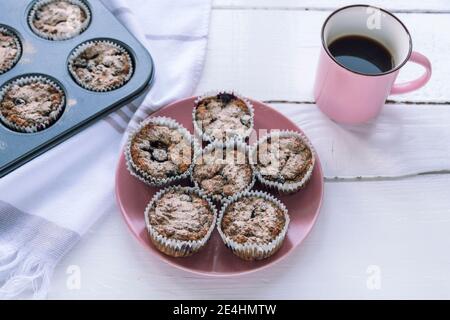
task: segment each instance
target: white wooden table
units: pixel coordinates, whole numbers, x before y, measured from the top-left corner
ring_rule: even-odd
[[[333,0],[317,1],[275,0],[215,0],[212,13],[210,37],[204,74],[198,89],[199,93],[212,89],[237,89],[245,95],[267,102],[295,121],[311,139],[321,158],[326,178],[323,208],[316,225],[309,237],[291,256],[269,269],[243,277],[223,279],[202,278],[173,268],[155,258],[132,237],[115,206],[110,208],[111,214],[98,223],[72,252],[66,256],[56,269],[49,298],[116,298],[157,299],[302,298],[450,298],[450,36],[450,0],[368,1],[394,11],[405,23],[413,36],[414,48],[429,57],[434,67],[432,79],[426,87],[414,93],[392,97],[377,121],[364,125],[343,127],[332,122],[319,112],[313,102],[312,89],[320,41],[320,26],[331,10],[350,2]],[[416,77],[422,70],[413,65],[407,65],[401,72],[400,80]],[[81,279],[79,290],[66,285],[73,270],[80,271]]]

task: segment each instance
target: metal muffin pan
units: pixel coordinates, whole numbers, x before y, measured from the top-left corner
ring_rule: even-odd
[[[32,31],[27,21],[29,12],[36,1],[22,0],[0,1],[0,24],[16,32],[22,43],[22,54],[17,64],[10,70],[0,75],[0,87],[21,76],[32,75],[44,75],[54,79],[61,87],[65,93],[66,103],[65,110],[56,123],[41,131],[34,133],[21,133],[10,130],[4,124],[0,123],[0,178],[39,155],[80,131],[100,118],[130,102],[147,90],[151,84],[154,76],[154,66],[152,58],[148,52],[130,32],[97,0],[84,0],[91,12],[91,21],[87,29],[79,35],[67,40],[55,41],[41,38]],[[85,89],[78,85],[68,71],[68,59],[73,50],[79,45],[89,40],[108,40],[118,43],[128,50],[132,57],[134,65],[134,72],[130,80],[123,86],[112,91],[104,92],[96,92]]]

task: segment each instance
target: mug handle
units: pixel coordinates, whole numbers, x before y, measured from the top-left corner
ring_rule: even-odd
[[[422,65],[425,69],[425,73],[417,79],[410,81],[393,85],[390,94],[401,94],[413,91],[420,88],[426,84],[429,80],[431,78],[432,70],[431,64],[428,58],[421,54],[417,52],[413,51],[409,59],[409,61]]]

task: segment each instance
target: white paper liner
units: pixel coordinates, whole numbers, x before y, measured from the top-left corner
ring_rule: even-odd
[[[62,98],[61,103],[57,109],[53,111],[48,120],[42,123],[32,126],[23,127],[18,125],[13,122],[9,121],[3,114],[0,108],[0,121],[6,126],[12,130],[19,132],[26,133],[33,133],[44,130],[54,124],[60,117],[64,111],[66,102],[65,94],[61,86],[48,77],[43,75],[32,75],[28,76],[24,75],[10,82],[3,86],[0,90],[0,104],[4,96],[12,85],[24,85],[36,82],[40,82],[48,84],[52,86],[60,93]]]
[[[152,199],[147,206],[144,213],[147,230],[154,245],[162,252],[168,255],[176,257],[184,257],[189,256],[197,252],[206,245],[216,225],[217,217],[217,211],[213,203],[209,200],[207,196],[198,189],[191,187],[171,186],[159,191]],[[198,240],[185,241],[168,238],[158,233],[156,229],[149,223],[149,212],[153,206],[163,195],[172,190],[181,190],[188,194],[195,194],[207,201],[209,208],[213,214],[213,220],[205,236]]]
[[[2,33],[13,37],[17,48],[17,52],[15,58],[8,63],[5,68],[1,69],[0,70],[0,75],[1,75],[12,69],[17,63],[20,59],[22,54],[22,46],[21,41],[18,35],[12,30],[6,26],[2,25],[0,25],[0,33]]]
[[[32,7],[28,15],[28,23],[33,32],[40,37],[48,40],[57,41],[67,40],[75,37],[79,35],[85,31],[88,27],[91,21],[91,12],[84,0],[63,0],[64,1],[70,3],[79,7],[84,11],[86,15],[86,19],[81,25],[80,30],[72,32],[62,35],[56,35],[47,33],[36,28],[33,22],[37,12],[41,7],[53,2],[62,1],[62,0],[37,0]]]
[[[226,136],[225,142],[233,140],[239,141],[243,141],[250,136],[253,130],[254,126],[254,109],[252,103],[246,98],[238,93],[234,91],[229,91],[218,90],[214,91],[210,91],[204,94],[197,97],[195,101],[195,106],[194,106],[192,115],[195,134],[198,137],[202,140],[206,142],[213,142],[217,140],[217,139],[205,133],[202,129],[198,124],[196,120],[196,110],[199,102],[204,99],[215,96],[219,94],[231,94],[242,100],[246,105],[250,113],[250,126],[243,136],[236,135],[232,137]]]
[[[161,186],[166,186],[178,181],[189,177],[194,164],[193,160],[197,149],[201,149],[198,145],[197,141],[193,138],[189,131],[176,121],[167,117],[150,117],[140,123],[138,127],[129,135],[127,143],[125,147],[125,155],[128,171],[137,178],[148,185],[160,187]],[[131,145],[133,140],[137,133],[149,123],[152,123],[156,125],[166,126],[172,129],[178,129],[185,139],[191,143],[192,147],[192,160],[190,166],[184,173],[167,178],[162,179],[153,177],[147,172],[138,167],[133,161],[131,154]]]
[[[217,221],[217,228],[220,235],[226,246],[237,256],[245,260],[259,260],[267,258],[277,252],[282,245],[288,230],[290,219],[287,208],[285,206],[281,201],[269,194],[261,191],[250,191],[237,194],[227,201],[224,204],[219,213]],[[254,244],[246,243],[242,244],[236,242],[225,234],[222,229],[221,225],[223,217],[228,207],[233,203],[245,197],[258,197],[270,201],[283,211],[285,218],[285,224],[279,235],[269,243],[265,244]]]
[[[199,182],[195,180],[193,172],[194,172],[195,164],[203,155],[213,151],[213,149],[228,149],[236,147],[237,150],[243,152],[246,156],[249,162],[249,164],[252,170],[252,174],[251,181],[240,193],[250,190],[254,186],[256,179],[253,166],[251,166],[250,161],[250,149],[248,145],[240,141],[231,140],[225,143],[215,141],[210,144],[202,150],[201,148],[197,149],[194,156],[193,166],[191,172],[191,180],[195,186],[207,194],[211,198],[215,201],[221,203],[232,197],[233,196],[227,196],[222,193],[221,195],[213,194],[209,194],[200,186]]]
[[[270,188],[275,189],[287,194],[295,192],[306,186],[312,175],[315,166],[316,158],[315,154],[315,150],[308,138],[303,134],[299,132],[288,130],[283,130],[270,133],[265,136],[258,141],[251,149],[251,162],[254,169],[255,174],[259,182],[266,186]],[[299,137],[307,146],[310,149],[312,157],[312,163],[303,177],[300,181],[292,183],[283,183],[269,180],[263,177],[257,167],[257,152],[258,146],[264,142],[269,138],[276,137],[274,136],[283,137],[293,137],[291,136]]]
[[[76,47],[70,55],[68,61],[68,68],[70,73],[77,84],[86,89],[91,91],[98,92],[107,92],[115,90],[125,85],[131,78],[134,72],[134,64],[129,51],[124,47],[118,43],[113,40],[91,40],[86,42],[85,42]],[[73,64],[75,60],[82,52],[91,47],[98,44],[106,44],[114,47],[126,55],[128,61],[130,66],[130,70],[123,81],[115,85],[107,87],[99,88],[90,85],[83,82],[77,75],[73,67]]]

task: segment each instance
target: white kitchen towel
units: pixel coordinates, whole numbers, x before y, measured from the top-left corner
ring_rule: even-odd
[[[140,40],[153,56],[156,67],[155,81],[151,91],[142,99],[126,106],[53,149],[23,166],[0,180],[0,299],[27,298],[45,298],[53,269],[61,257],[68,252],[98,219],[109,212],[115,211],[114,186],[115,169],[126,129],[131,128],[155,110],[175,100],[192,94],[200,78],[205,58],[211,7],[210,0],[103,0],[104,3],[119,20]]]

